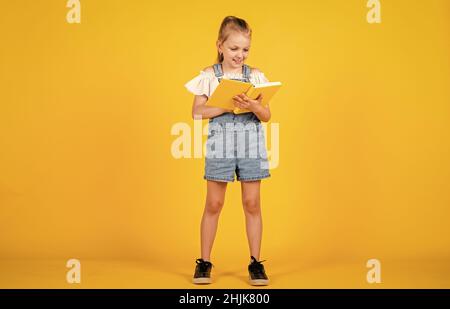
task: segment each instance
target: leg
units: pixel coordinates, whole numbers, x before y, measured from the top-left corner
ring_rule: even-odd
[[[253,256],[259,261],[262,233],[262,218],[260,204],[260,187],[261,181],[259,180],[257,181],[241,181],[242,195],[242,200],[246,221],[246,229],[250,253]]]
[[[201,255],[202,259],[206,261],[210,261],[210,256],[211,252],[217,229],[219,215],[224,204],[225,195],[227,183],[225,182],[207,181],[207,194],[205,207],[202,218],[201,225]]]

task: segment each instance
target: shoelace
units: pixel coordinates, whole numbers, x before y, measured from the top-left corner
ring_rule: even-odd
[[[197,259],[196,262],[199,266],[199,270],[202,272],[206,272],[208,268],[209,265],[213,266],[212,263],[205,261],[202,259]]]
[[[252,262],[250,266],[254,271],[262,274],[263,272],[264,274],[264,266],[261,264],[267,260],[259,261],[257,261],[252,255],[251,260],[252,258]]]

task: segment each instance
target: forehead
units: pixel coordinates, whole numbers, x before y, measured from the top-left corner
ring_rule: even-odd
[[[245,34],[240,32],[234,31],[230,31],[229,35],[225,43],[228,45],[234,45],[240,47],[246,47],[250,46],[250,38]]]

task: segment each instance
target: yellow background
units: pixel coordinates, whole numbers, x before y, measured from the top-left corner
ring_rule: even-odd
[[[0,12],[0,201],[0,287],[72,287],[65,282],[65,261],[73,257],[82,260],[82,287],[189,287],[195,259],[199,254],[199,225],[205,198],[204,159],[174,159],[171,154],[171,126],[182,121],[192,126],[191,109],[193,96],[182,86],[216,59],[215,42],[221,20],[228,14],[245,18],[253,29],[252,49],[247,63],[262,70],[271,81],[282,81],[285,86],[271,104],[272,120],[280,125],[280,163],[262,183],[264,229],[262,255],[274,287],[374,287],[365,281],[367,260],[373,258],[381,261],[383,283],[375,287],[450,287],[450,86],[450,2],[446,0],[416,1],[399,0],[381,1],[382,24],[368,24],[366,1],[243,1],[238,5],[221,1],[81,1],[81,24],[66,23],[66,1],[1,1]],[[218,287],[243,287],[248,254],[239,183],[229,184],[212,258]]]

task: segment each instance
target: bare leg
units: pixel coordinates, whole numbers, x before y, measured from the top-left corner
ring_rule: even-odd
[[[219,216],[224,204],[225,195],[227,184],[226,182],[207,181],[207,194],[205,207],[202,218],[201,225],[201,255],[202,259],[206,261],[210,261],[210,256],[211,252],[217,229],[218,222]]]
[[[262,235],[262,219],[260,203],[260,188],[261,180],[255,181],[241,182],[242,194],[242,201],[245,215],[246,223],[246,229],[250,253],[253,256],[259,261],[260,255],[260,251]]]

